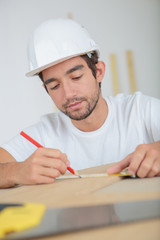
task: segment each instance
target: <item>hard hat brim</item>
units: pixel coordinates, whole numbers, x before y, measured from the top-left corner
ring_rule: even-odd
[[[86,54],[87,52],[82,53],[82,52],[80,53],[76,53],[75,55],[67,56],[61,59],[59,59],[55,61],[54,61],[42,66],[43,67],[40,67],[26,73],[27,78],[28,77],[31,77],[37,75],[44,70],[53,66],[59,63],[63,62],[72,58]],[[90,50],[92,51],[96,51],[99,57],[99,48],[97,45],[97,49]]]

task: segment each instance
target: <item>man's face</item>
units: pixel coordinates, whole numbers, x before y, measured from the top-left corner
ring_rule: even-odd
[[[99,83],[94,77],[91,70],[88,66],[86,62],[80,57],[76,57],[65,61],[47,69],[42,72],[43,76],[43,80],[48,90],[50,96],[56,105],[58,109],[59,109],[65,114],[74,120],[82,120],[88,117],[93,111],[98,101],[100,92]]]

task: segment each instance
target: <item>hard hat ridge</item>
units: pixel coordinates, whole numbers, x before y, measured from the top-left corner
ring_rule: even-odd
[[[35,75],[47,68],[52,66],[56,64],[71,58],[77,56],[94,51],[97,51],[99,54],[99,48],[86,30],[86,29],[76,22],[70,19],[51,19],[41,24],[35,31],[34,31],[29,40],[28,48],[29,72],[25,75],[30,76]]]

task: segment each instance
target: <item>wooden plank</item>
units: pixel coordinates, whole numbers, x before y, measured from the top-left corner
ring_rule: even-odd
[[[70,12],[67,13],[67,18],[69,19],[73,19],[72,13]]]
[[[113,95],[115,95],[119,93],[120,91],[120,89],[118,79],[118,74],[117,67],[116,58],[115,54],[110,54],[110,58],[111,70],[112,77],[113,87]]]
[[[136,83],[134,70],[133,57],[132,51],[128,50],[127,52],[126,50],[126,55],[128,70],[129,79],[131,92],[132,93],[136,91],[137,91],[136,88]]]

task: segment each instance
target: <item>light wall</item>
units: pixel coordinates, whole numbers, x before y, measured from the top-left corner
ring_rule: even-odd
[[[86,27],[101,48],[101,58],[106,64],[106,74],[103,82],[102,89],[103,95],[113,95],[112,80],[110,70],[109,55],[114,52],[117,57],[117,67],[119,80],[122,92],[130,93],[125,55],[125,50],[131,50],[133,53],[134,67],[137,86],[137,90],[141,91],[145,94],[160,98],[160,26],[160,0],[0,0],[0,91],[0,109],[1,113],[0,136],[0,143],[5,142],[26,127],[38,122],[41,115],[54,111],[54,105],[44,90],[40,81],[37,77],[32,78],[28,78],[24,75],[27,71],[26,47],[29,36],[35,27],[45,20],[50,18],[65,17],[71,13],[73,18]]]

